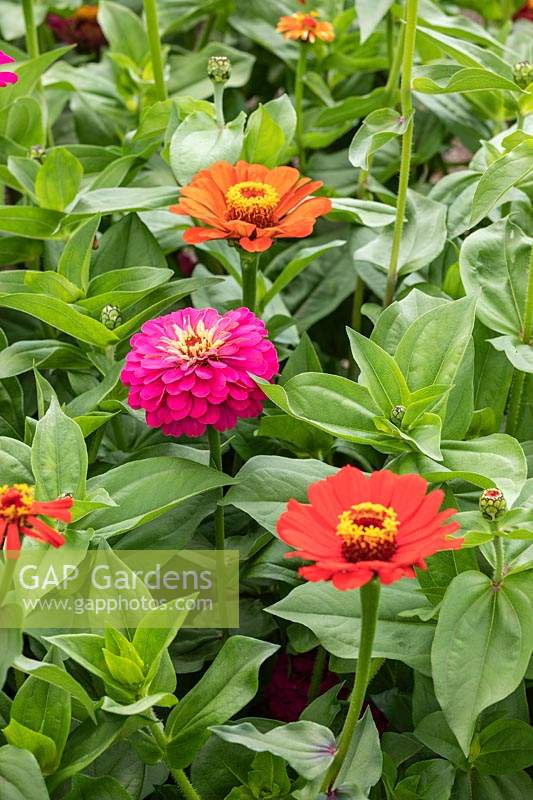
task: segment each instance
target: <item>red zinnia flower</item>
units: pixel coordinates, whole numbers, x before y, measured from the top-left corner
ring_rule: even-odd
[[[278,520],[277,529],[281,540],[298,549],[289,555],[316,562],[300,569],[300,575],[311,581],[330,580],[337,589],[359,588],[377,576],[382,583],[389,584],[404,577],[415,577],[414,567],[425,569],[425,558],[438,551],[460,548],[461,540],[447,538],[460,528],[457,523],[444,524],[457,510],[451,509],[439,512],[444,496],[440,489],[426,494],[428,483],[418,475],[397,475],[387,470],[373,472],[368,479],[358,468],[346,466],[332,476],[311,485],[308,490],[309,506],[290,499],[287,510]]]
[[[48,14],[46,21],[58,40],[70,44],[76,44],[81,53],[97,53],[107,42],[97,19],[98,5],[83,5],[70,16],[66,17],[55,14]]]
[[[514,19],[521,19],[521,18],[533,21],[533,0],[528,0],[522,8],[518,10],[514,16]]]
[[[18,76],[16,73],[9,71],[0,71],[0,87],[4,87],[10,84],[15,84],[18,80]],[[7,54],[0,50],[0,65],[14,63],[15,59],[7,55]]]
[[[295,168],[283,166],[271,170],[264,166],[240,161],[234,166],[222,160],[199,172],[190,183],[181,189],[179,203],[169,209],[175,213],[187,215],[198,219],[211,227],[192,227],[184,233],[183,240],[189,244],[197,244],[214,239],[237,239],[241,247],[250,252],[263,252],[272,245],[275,238],[301,238],[310,235],[317,218],[331,210],[331,201],[324,197],[308,197],[323,185],[321,181],[314,181],[301,175]]]
[[[6,557],[15,559],[21,547],[20,534],[26,535],[39,541],[48,543],[57,548],[62,546],[65,542],[64,537],[38,517],[40,515],[64,522],[71,523],[72,516],[70,510],[73,504],[72,497],[65,497],[49,502],[35,502],[34,497],[34,488],[24,484],[15,484],[11,486],[6,485],[0,486],[0,547],[6,541]]]

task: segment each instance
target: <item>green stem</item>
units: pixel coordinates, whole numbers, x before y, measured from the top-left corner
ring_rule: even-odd
[[[39,56],[39,46],[38,37],[34,14],[33,4],[33,0],[22,0],[23,11],[26,33],[26,47],[28,54],[31,59],[35,58]]]
[[[220,434],[213,426],[208,426],[207,432],[210,450],[210,466],[220,472],[222,472],[222,459]],[[220,487],[219,496],[215,509],[215,549],[221,551],[225,549],[225,535],[224,510],[219,502],[223,497],[223,489]]]
[[[405,214],[410,173],[414,123],[411,84],[415,49],[418,0],[407,0],[406,8],[405,29],[402,64],[401,105],[402,116],[409,122],[403,137],[396,216],[384,303],[386,307],[393,301],[397,280],[398,264]]]
[[[493,541],[495,553],[495,564],[493,580],[495,584],[499,584],[502,582],[504,575],[505,557],[504,544],[501,536],[497,535]]]
[[[524,372],[515,369],[509,401],[506,432],[516,437],[521,415],[521,404],[524,388],[526,376]],[[533,346],[533,249],[532,247],[530,259],[524,316],[523,330],[521,336],[522,342],[530,347]]]
[[[327,792],[334,784],[342,767],[350,745],[363,705],[371,675],[372,653],[378,617],[380,594],[380,582],[375,578],[360,588],[361,606],[361,632],[354,687],[351,695],[348,713],[340,736],[338,749],[334,759],[327,773],[322,788],[322,792]]]
[[[360,333],[362,321],[362,306],[364,301],[365,285],[361,277],[358,275],[356,280],[356,284],[353,296],[351,316],[351,328]],[[348,376],[351,380],[356,380],[357,376],[357,365],[352,353],[350,350]]]
[[[393,95],[397,89],[402,63],[405,31],[402,25],[402,27],[399,34],[396,48],[385,89],[387,93],[387,102],[392,105],[393,102]]]
[[[246,252],[242,249],[241,254],[242,284],[242,298],[243,306],[247,307],[250,311],[255,312],[257,299],[257,276],[260,254]]]
[[[163,61],[156,0],[144,0],[144,7],[147,30],[150,48],[151,58],[157,97],[157,101],[166,101],[167,95],[163,66]]]
[[[2,606],[6,597],[12,586],[12,580],[17,562],[16,558],[10,559],[6,558],[5,551],[4,552],[4,557],[3,568],[0,583],[0,607]]]
[[[215,82],[213,85],[214,98],[214,102],[216,115],[216,120],[219,127],[223,129],[225,122],[223,107],[224,83],[220,82]]]
[[[298,148],[300,170],[303,171],[306,165],[306,157],[303,139],[304,135],[303,113],[302,108],[303,103],[304,79],[306,69],[307,55],[307,47],[305,43],[301,43],[295,78],[295,108],[297,117],[296,132],[296,137]]]
[[[325,668],[326,664],[327,654],[326,650],[321,646],[319,646],[315,657],[311,679],[308,694],[309,703],[319,696]]]
[[[180,790],[185,800],[201,800],[201,798],[190,782],[183,770],[170,767],[167,763],[171,774],[176,784]],[[154,712],[152,712],[154,720],[151,726],[152,735],[163,752],[166,754],[167,744],[167,738],[159,721],[155,716]]]

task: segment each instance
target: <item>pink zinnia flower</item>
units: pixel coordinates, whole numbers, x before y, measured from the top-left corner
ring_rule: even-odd
[[[10,84],[15,84],[18,80],[18,76],[16,73],[9,71],[0,71],[0,87],[4,87]],[[0,65],[14,63],[15,59],[7,55],[7,54],[0,50]]]
[[[221,315],[213,308],[198,309],[186,308],[147,322],[131,340],[132,349],[128,355],[121,377],[124,384],[130,386],[129,403],[135,409],[145,408],[147,425],[161,428],[166,435],[200,437],[209,425],[220,431],[234,427],[238,418],[258,416],[262,411],[264,395],[249,375],[271,380],[278,370],[278,360],[274,346],[268,339],[265,324],[246,308],[238,308]]]

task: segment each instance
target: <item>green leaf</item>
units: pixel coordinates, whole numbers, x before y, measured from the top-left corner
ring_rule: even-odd
[[[376,152],[394,138],[405,134],[412,117],[406,118],[393,109],[383,108],[370,113],[357,131],[350,145],[349,152],[349,159],[353,166],[368,170],[371,158]]]
[[[265,610],[274,615],[308,627],[329,652],[343,659],[357,659],[361,626],[360,593],[340,592],[329,583],[306,583],[294,589],[285,598]],[[433,624],[423,624],[410,618],[399,616],[403,612],[424,607],[424,600],[411,580],[403,580],[383,588],[379,621],[373,653],[374,658],[388,658],[401,661],[426,674],[430,671],[429,661],[434,629]]]
[[[127,267],[144,266],[163,268],[167,268],[167,262],[163,251],[155,238],[146,225],[142,222],[137,214],[132,213],[127,215],[107,229],[102,237],[92,266],[91,275],[93,277],[109,271],[119,270]]]
[[[357,785],[366,796],[371,788],[378,782],[382,774],[383,760],[379,735],[370,708],[367,708],[364,714],[357,723],[345,758],[335,783],[337,787],[347,784]]]
[[[170,740],[167,749],[169,761],[173,768],[183,768],[190,764],[196,752],[209,739],[209,726],[223,724],[246,705],[255,695],[258,685],[258,674],[261,664],[279,648],[267,642],[240,636],[233,636],[228,639],[212,664],[204,675],[172,711],[167,721],[166,732]]]
[[[416,91],[433,94],[450,93],[465,93],[486,90],[504,90],[516,92],[518,88],[513,81],[489,70],[476,67],[464,67],[448,64],[435,64],[418,68],[413,79],[413,87]]]
[[[64,211],[74,199],[78,193],[83,175],[83,168],[79,161],[65,148],[54,148],[48,153],[45,161],[37,175],[35,183],[35,192],[38,203],[41,207],[58,211]]]
[[[0,469],[3,481],[9,484],[18,483],[27,483],[31,485],[34,481],[31,466],[31,451],[30,447],[17,439],[6,437],[0,437]]]
[[[493,162],[482,175],[473,199],[470,226],[475,225],[479,222],[504,199],[509,190],[527,179],[533,171],[533,139],[530,138],[519,145]]]
[[[218,487],[233,483],[232,479],[219,472],[189,460],[169,457],[161,457],[126,463],[88,481],[87,488],[90,494],[100,488],[105,489],[118,506],[93,511],[84,520],[84,526],[92,527],[102,536],[111,537],[130,530],[140,525],[155,519],[189,498]]]
[[[486,575],[470,571],[458,575],[449,586],[441,608],[432,651],[432,662],[435,691],[441,707],[465,755],[468,756],[478,716],[486,708],[511,694],[523,678],[533,649],[533,627],[530,602],[526,595],[508,579],[496,590]]]
[[[373,399],[385,416],[389,417],[392,410],[396,405],[406,405],[410,394],[408,386],[400,368],[392,357],[376,343],[348,327],[347,331],[353,356],[361,371],[363,379]]]
[[[19,341],[0,351],[0,379],[6,379],[30,371],[33,367],[50,368],[60,367],[64,369],[81,370],[89,369],[90,363],[82,351],[73,345],[60,342],[54,339],[49,340],[27,341]]]
[[[462,246],[460,256],[461,278],[467,294],[477,299],[477,314],[480,320],[493,331],[519,337],[523,332],[524,314],[526,301],[531,245],[520,229],[507,218],[473,233],[467,237]]]
[[[49,795],[37,762],[34,756],[26,750],[8,745],[0,748],[0,782],[2,789],[2,800],[26,800],[30,797],[34,800],[49,800]]]
[[[375,30],[387,13],[393,4],[394,0],[355,0],[355,6],[361,34],[360,39],[361,43],[365,42]]]
[[[175,706],[178,700],[174,695],[164,692],[159,693],[147,696],[133,703],[126,705],[122,705],[111,699],[112,698],[105,697],[102,704],[102,709],[106,712],[123,716],[133,716],[143,714],[147,711],[156,706],[168,708]]]
[[[56,746],[54,741],[51,737],[34,730],[20,723],[12,716],[9,723],[2,732],[8,744],[22,749],[31,752],[35,757],[43,774],[46,775],[53,773],[57,767],[58,757]]]
[[[70,237],[64,249],[58,264],[57,271],[66,278],[85,292],[88,289],[91,260],[94,239],[100,223],[100,218],[97,214],[78,228]]]
[[[84,775],[80,775],[73,778],[71,791],[64,798],[64,800],[132,800],[132,796],[115,778],[108,776],[92,778]]]
[[[176,202],[176,188],[172,186],[157,186],[159,187],[137,188],[124,187],[96,189],[79,195],[77,203],[71,211],[74,214],[109,214],[117,212],[135,211],[164,208]]]
[[[533,763],[533,728],[524,721],[501,719],[494,722],[482,730],[478,740],[480,752],[475,758],[474,765],[478,771],[491,775],[496,775],[519,771],[530,767]]]
[[[260,163],[272,169],[283,161],[283,154],[293,139],[296,127],[296,113],[287,95],[283,96],[258,107],[250,116],[247,123],[242,154],[242,158],[250,163]]]
[[[283,725],[265,733],[261,733],[250,723],[246,722],[236,725],[226,725],[212,726],[210,730],[225,741],[242,745],[256,752],[269,752],[276,756],[283,757],[294,770],[308,780],[313,780],[323,774],[332,762],[336,748],[334,736],[328,728],[310,721],[300,721]]]
[[[94,703],[81,684],[61,667],[54,663],[42,662],[20,655],[13,661],[13,666],[20,671],[33,676],[56,687],[63,689],[82,705],[92,719],[96,721],[94,709]]]
[[[121,53],[129,57],[135,64],[142,65],[149,52],[148,38],[141,18],[126,6],[107,0],[102,0],[98,8],[98,20],[112,51],[117,53]]]
[[[182,185],[187,184],[199,170],[206,168],[217,161],[223,160],[232,163],[236,162],[241,152],[244,139],[244,127],[246,120],[244,113],[239,114],[237,118],[226,124],[223,128],[219,127],[216,121],[203,112],[193,112],[178,126],[170,142],[170,164],[177,181]]]
[[[78,499],[84,499],[86,492],[86,479],[88,460],[84,438],[80,428],[76,422],[65,415],[60,408],[57,399],[53,398],[47,413],[37,424],[32,449],[32,467],[36,482],[36,495],[41,502],[54,500],[69,492]]]
[[[269,303],[311,263],[317,258],[332,248],[339,247],[347,243],[343,240],[334,240],[325,244],[311,247],[306,247],[301,249],[296,257],[292,259],[286,265],[262,298],[260,305],[263,310]]]
[[[289,499],[293,497],[305,503],[307,499],[307,488],[311,484],[335,473],[335,468],[316,460],[306,459],[295,460],[278,456],[254,456],[238,472],[236,485],[231,487],[224,498],[224,505],[232,505],[246,513],[268,530],[275,534],[277,520],[284,510]]]
[[[15,234],[22,237],[33,239],[51,239],[58,231],[63,216],[60,212],[28,206],[0,206],[0,231]]]
[[[467,769],[468,762],[459,746],[458,742],[450,728],[442,711],[435,711],[422,719],[416,727],[413,735],[424,745],[433,752],[446,759],[461,769]]]

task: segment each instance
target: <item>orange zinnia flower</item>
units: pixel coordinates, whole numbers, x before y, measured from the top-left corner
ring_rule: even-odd
[[[250,252],[263,252],[272,245],[275,238],[303,238],[311,233],[318,216],[328,213],[331,209],[331,201],[324,197],[308,197],[324,184],[301,176],[295,168],[285,166],[269,169],[262,165],[240,161],[234,166],[222,160],[201,171],[181,191],[180,202],[169,209],[177,214],[190,215],[211,227],[192,227],[186,231],[183,238],[187,244],[197,244],[214,239],[238,239],[241,247]]]
[[[6,557],[15,559],[21,547],[20,534],[29,536],[41,542],[46,542],[57,548],[63,545],[65,541],[64,537],[37,516],[41,515],[65,522],[70,522],[72,518],[70,510],[73,504],[72,497],[65,497],[49,502],[35,502],[34,497],[34,489],[26,484],[15,484],[11,486],[6,485],[0,486],[0,548],[6,539]]]
[[[425,558],[439,551],[459,548],[463,540],[447,538],[460,528],[457,523],[444,524],[457,510],[439,511],[445,494],[439,489],[426,494],[428,483],[418,475],[397,475],[387,470],[373,472],[368,479],[358,468],[346,466],[332,476],[311,485],[308,490],[309,506],[290,499],[287,510],[278,520],[277,529],[281,540],[298,549],[286,555],[316,562],[300,569],[300,575],[311,581],[331,581],[336,588],[343,590],[360,587],[376,577],[385,585],[405,577],[415,577],[414,567],[425,569]]]
[[[283,35],[286,40],[300,40],[307,42],[314,43],[317,38],[327,42],[333,41],[335,37],[333,26],[329,22],[320,20],[317,11],[307,13],[303,12],[297,12],[289,16],[282,16],[278,22],[276,30]]]

